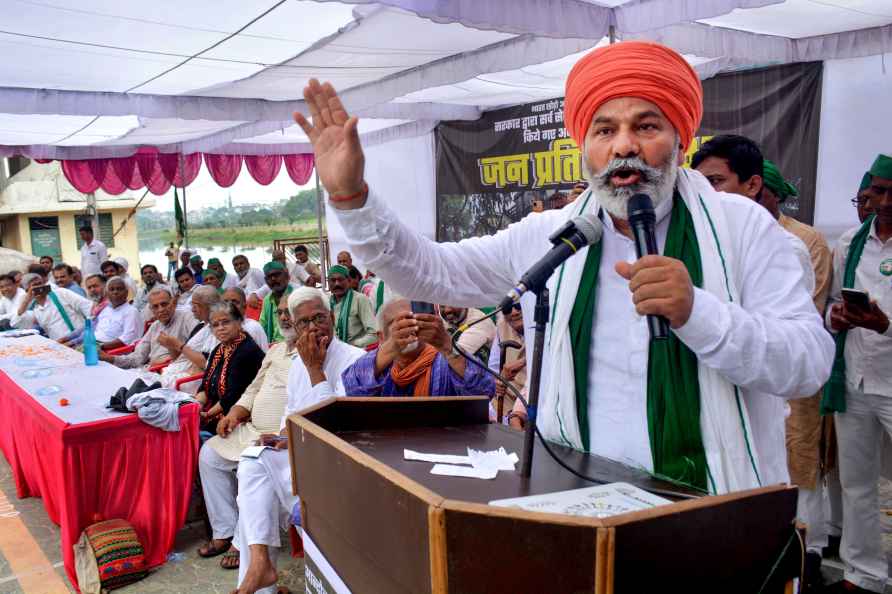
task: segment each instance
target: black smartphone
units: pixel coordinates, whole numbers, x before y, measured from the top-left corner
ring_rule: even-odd
[[[411,310],[413,314],[435,314],[435,306],[431,303],[420,301],[411,301]]]
[[[49,284],[42,285],[36,286],[32,289],[32,294],[36,296],[44,295],[48,295],[51,288]]]
[[[870,309],[870,301],[869,294],[864,291],[853,289],[843,288],[841,291],[844,302],[847,306],[859,309],[866,310]]]

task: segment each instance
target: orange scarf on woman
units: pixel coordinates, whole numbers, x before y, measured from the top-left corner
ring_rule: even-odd
[[[429,344],[423,348],[421,353],[408,365],[400,368],[396,362],[392,365],[390,374],[393,381],[397,386],[404,388],[414,383],[413,396],[429,396],[433,363],[437,354],[437,350]]]

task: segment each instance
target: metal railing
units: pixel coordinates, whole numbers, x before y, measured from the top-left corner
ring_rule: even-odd
[[[321,270],[323,285],[327,276],[327,271],[330,265],[330,250],[327,236],[312,235],[291,238],[275,239],[273,242],[273,250],[281,250],[285,252],[287,261],[290,263],[296,262],[294,255],[294,248],[299,245],[305,245],[309,255],[309,259],[319,264]]]

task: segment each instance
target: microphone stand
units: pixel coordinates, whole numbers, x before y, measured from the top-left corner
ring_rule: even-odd
[[[524,429],[525,433],[521,460],[520,475],[525,478],[529,478],[531,474],[532,459],[535,440],[537,409],[539,397],[541,372],[544,349],[545,330],[549,319],[549,290],[543,287],[537,294],[534,314],[535,330],[531,372],[529,376],[529,390],[527,406],[527,421]]]

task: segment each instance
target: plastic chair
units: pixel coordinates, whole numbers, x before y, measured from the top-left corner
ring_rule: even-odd
[[[181,385],[192,382],[199,381],[203,379],[203,373],[199,373],[194,375],[185,377],[180,379],[175,382],[175,389],[179,391],[185,391],[181,389]]]
[[[106,351],[105,350],[106,354],[113,356],[123,355],[128,354],[133,352],[137,343],[132,343],[134,344],[127,345]]]
[[[373,351],[378,348],[380,343],[376,342],[374,343],[366,346],[365,349],[366,352],[370,352]]]

